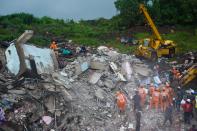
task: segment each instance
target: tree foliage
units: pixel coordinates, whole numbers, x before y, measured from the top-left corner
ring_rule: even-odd
[[[4,16],[0,16],[0,42],[3,41],[11,41],[14,39],[18,38],[24,31],[25,30],[34,30],[34,36],[30,41],[39,45],[48,45],[52,39],[59,41],[63,41],[67,39],[76,39],[77,41],[78,42],[83,41],[81,42],[86,42],[90,39],[90,43],[102,43],[106,37],[110,34],[112,34],[111,31],[113,31],[111,27],[112,27],[111,20],[102,18],[96,19],[98,20],[86,21],[81,21],[77,22],[68,19],[64,21],[63,19],[55,19],[45,16],[41,18],[34,17],[33,15],[24,13],[15,13],[17,14],[13,14]]]
[[[118,11],[119,11],[119,15],[118,15],[121,20],[119,24],[120,26],[131,27],[132,25],[136,25],[141,23],[143,19],[143,15],[139,13],[139,4],[142,3],[148,8],[148,11],[155,22],[161,25],[170,25],[183,24],[181,25],[190,24],[197,24],[197,0],[116,0],[115,2],[115,6]],[[147,4],[149,3],[153,3],[151,5]]]
[[[135,25],[139,23],[141,20],[141,18],[138,6],[140,2],[141,3],[143,3],[147,0],[119,0],[115,1],[115,6],[116,8],[119,12],[119,16],[121,20],[119,24],[120,24],[120,26],[130,27]]]

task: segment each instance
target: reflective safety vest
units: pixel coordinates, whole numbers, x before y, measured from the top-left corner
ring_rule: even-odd
[[[197,108],[197,94],[195,97],[195,103],[196,101],[195,105],[195,108]]]

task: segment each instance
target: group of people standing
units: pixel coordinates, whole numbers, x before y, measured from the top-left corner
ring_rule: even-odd
[[[151,83],[148,89],[141,85],[139,87],[135,92],[135,94],[133,98],[134,107],[134,111],[136,115],[136,130],[140,130],[140,125],[141,113],[145,108],[146,104],[150,105],[148,106],[150,110],[154,108],[157,112],[161,111],[164,112],[164,119],[163,126],[169,119],[170,124],[172,124],[173,109],[179,112],[182,107],[184,121],[186,124],[190,124],[191,117],[193,116],[193,108],[195,104],[192,100],[187,97],[184,100],[184,94],[183,90],[179,86],[175,89],[171,87],[169,83],[165,83],[165,85],[163,84],[158,87],[155,87],[153,83]],[[123,112],[125,111],[127,103],[127,99],[123,92],[118,91],[116,95],[117,105],[120,111]],[[149,99],[149,104],[148,102]]]
[[[137,107],[143,108],[144,107],[148,97],[149,95],[150,100],[149,105],[149,109],[153,109],[154,108],[158,111],[160,109],[164,112],[171,103],[173,103],[174,91],[170,86],[169,83],[164,84],[166,85],[162,85],[159,87],[155,87],[153,83],[151,83],[149,88],[148,90],[141,85],[136,92],[136,95],[134,97],[134,105]],[[139,100],[137,99],[136,98],[137,95],[139,95]]]

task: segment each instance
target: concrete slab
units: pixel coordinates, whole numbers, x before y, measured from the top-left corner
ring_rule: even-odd
[[[95,61],[91,61],[90,64],[90,68],[92,69],[101,70],[105,70],[107,68],[107,64],[103,62]]]
[[[151,70],[150,69],[143,66],[138,66],[140,65],[136,66],[135,64],[134,69],[134,71],[139,74],[143,76],[149,76],[151,72]]]
[[[82,62],[84,63],[79,63],[75,65],[75,70],[76,68],[75,73],[77,75],[78,75],[85,71],[89,68],[89,66],[88,62]]]
[[[94,72],[89,78],[89,83],[94,84],[96,84],[102,75],[103,74]]]

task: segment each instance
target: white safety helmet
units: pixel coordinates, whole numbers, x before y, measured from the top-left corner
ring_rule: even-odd
[[[189,99],[185,100],[188,102],[191,102],[191,100]]]

